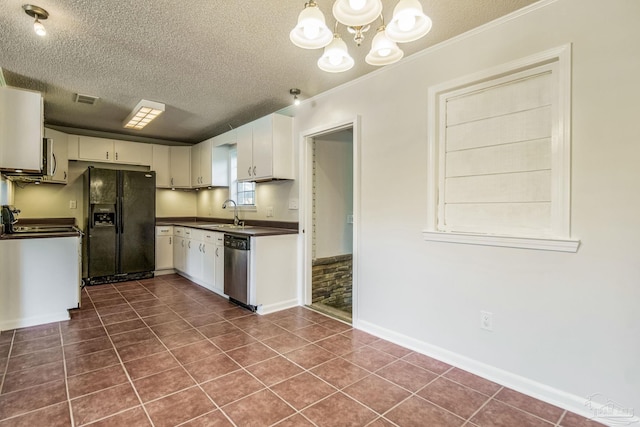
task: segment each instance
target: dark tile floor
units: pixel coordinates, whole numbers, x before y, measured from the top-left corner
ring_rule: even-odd
[[[174,274],[137,282],[95,286],[83,290],[82,309],[72,312],[72,320],[0,333],[0,426],[205,426],[462,426],[590,426],[596,423],[366,333],[302,307],[264,316],[255,315]]]

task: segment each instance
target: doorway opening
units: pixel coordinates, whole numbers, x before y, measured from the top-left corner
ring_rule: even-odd
[[[353,145],[354,139],[353,126],[314,136],[309,142],[310,156],[310,191],[311,227],[311,290],[310,307],[316,310],[350,323],[353,317],[353,270],[354,238],[354,154]]]

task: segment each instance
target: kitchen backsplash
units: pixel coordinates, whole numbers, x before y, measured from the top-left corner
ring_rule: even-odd
[[[91,163],[71,161],[69,165],[69,177],[67,185],[45,184],[40,185],[20,183],[14,183],[13,204],[21,210],[20,218],[54,218],[75,217],[78,225],[84,228],[82,174]],[[156,190],[156,217],[216,217],[221,218],[232,217],[232,212],[221,208],[228,195],[228,188],[215,188],[210,190],[189,191],[162,189]],[[258,204],[255,210],[241,210],[239,214],[241,219],[285,221],[298,221],[298,210],[288,210],[289,199],[293,190],[293,181],[278,181],[257,184],[256,195]],[[10,204],[11,183],[0,182],[0,199],[7,197]],[[132,166],[124,168],[136,170],[140,168],[144,170],[149,168]],[[273,208],[273,217],[267,217],[268,208]],[[94,164],[104,168],[106,164]],[[76,208],[71,208],[74,201]]]

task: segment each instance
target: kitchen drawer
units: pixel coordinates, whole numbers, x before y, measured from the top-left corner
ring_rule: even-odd
[[[186,228],[182,227],[174,227],[174,228],[173,232],[175,236],[185,237],[185,232]]]
[[[190,228],[185,228],[185,238],[191,239],[193,240],[202,241],[203,239],[203,234],[206,233],[202,230]]]
[[[156,229],[156,235],[159,236],[171,236],[174,234],[173,230],[173,226],[157,226]]]

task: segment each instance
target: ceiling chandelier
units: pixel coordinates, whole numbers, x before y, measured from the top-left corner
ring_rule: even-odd
[[[397,44],[415,41],[428,33],[432,25],[431,19],[423,13],[422,6],[418,0],[400,0],[394,9],[392,20],[385,25],[382,13],[383,7],[381,0],[335,0],[333,7],[333,14],[336,21],[333,33],[328,28],[323,14],[314,0],[309,0],[299,15],[297,24],[290,33],[290,39],[296,46],[307,49],[315,49],[324,48],[324,52],[318,61],[318,68],[328,72],[343,72],[352,68],[355,62],[348,52],[346,43],[337,32],[338,23],[345,25],[349,33],[353,34],[356,45],[360,46],[373,22],[380,18],[381,23],[372,41],[371,49],[364,60],[369,64],[376,66],[388,65],[401,60],[404,54]]]

